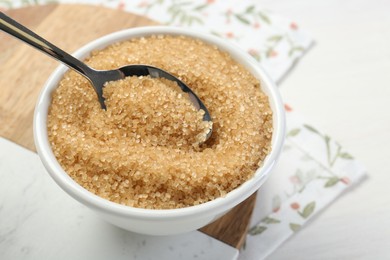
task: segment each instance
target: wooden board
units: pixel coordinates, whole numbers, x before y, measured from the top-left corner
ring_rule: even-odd
[[[49,76],[59,63],[4,33],[0,33],[0,136],[8,139],[31,150],[35,151],[32,126],[34,107],[40,90]],[[132,27],[154,25],[158,23],[143,17],[118,10],[109,9],[100,6],[84,5],[58,5],[35,6],[12,10],[8,10],[7,14],[32,30],[68,52],[73,52],[80,47],[90,41],[112,32]],[[200,230],[205,233],[236,248],[240,248],[244,241],[249,221],[256,196],[253,196],[213,223]]]

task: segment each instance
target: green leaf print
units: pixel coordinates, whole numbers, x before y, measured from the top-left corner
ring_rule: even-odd
[[[253,5],[249,6],[248,6],[245,11],[247,13],[251,13],[255,10],[255,6]]]
[[[283,37],[282,35],[274,35],[270,37],[266,40],[272,42],[276,42],[280,41]]]
[[[319,130],[317,130],[313,127],[306,124],[302,125],[308,130],[314,133],[321,135],[318,131]]]
[[[306,205],[302,212],[298,212],[300,216],[306,219],[307,218],[312,214],[315,208],[315,204],[317,204],[313,201]]]
[[[277,224],[281,222],[280,220],[273,218],[269,217],[265,217],[261,222],[268,224]]]
[[[262,21],[263,20],[265,23],[270,24],[271,24],[271,21],[267,15],[262,12],[259,12],[258,14]]]
[[[247,25],[251,24],[250,23],[250,21],[243,16],[239,14],[235,14],[234,16],[241,22]]]
[[[200,5],[194,8],[193,10],[196,11],[200,11],[206,8],[207,6],[208,8],[208,4],[204,4]]]
[[[288,56],[290,57],[296,52],[303,52],[305,49],[303,47],[299,46],[294,46],[296,47],[292,47],[289,51]]]
[[[190,6],[192,2],[190,1],[188,2],[173,2],[171,6],[167,9],[168,14],[170,14],[170,21],[167,22],[167,24],[171,24],[178,23],[182,25],[188,25],[190,26],[195,23],[199,24],[203,24],[203,20],[199,17],[199,12],[208,6],[209,5],[202,5],[196,6],[194,7]]]
[[[267,228],[268,227],[262,226],[256,226],[252,227],[250,230],[249,228],[248,234],[252,235],[255,236],[253,235],[258,235],[264,232]]]
[[[301,225],[293,223],[290,223],[289,225],[290,229],[294,232],[297,232],[301,227]]]
[[[248,53],[254,58],[258,61],[261,61],[261,54],[258,52],[254,50],[250,50]]]
[[[325,183],[324,187],[326,188],[331,187],[337,184],[340,180],[338,177],[332,177]]]
[[[324,140],[326,148],[327,159],[329,167],[333,167],[338,159],[344,159],[349,160],[354,159],[349,153],[343,152],[342,153],[342,149],[341,145],[336,142],[332,142],[331,138],[327,135],[322,134],[317,130],[313,127],[305,124],[304,125],[305,128],[313,133],[317,134],[319,136]]]
[[[214,31],[210,31],[210,33],[216,36],[221,37],[222,37],[222,34],[218,32]]]
[[[350,160],[354,159],[354,157],[348,153],[344,152],[342,153],[341,154],[340,152],[339,157],[345,159]]]
[[[287,135],[287,137],[293,137],[299,134],[301,130],[302,129],[296,128],[291,130],[290,130]]]
[[[230,18],[233,17],[238,21],[243,24],[246,25],[252,25],[256,27],[256,28],[260,28],[261,21],[262,21],[266,24],[270,24],[271,22],[268,16],[262,12],[257,10],[256,9],[256,5],[250,5],[245,8],[245,9],[238,12],[236,11],[231,11],[229,8],[229,11],[225,13],[227,21],[228,22],[230,22]]]
[[[191,17],[190,25],[191,24],[195,23],[194,22],[199,24],[203,24],[203,22],[200,18],[196,17]]]

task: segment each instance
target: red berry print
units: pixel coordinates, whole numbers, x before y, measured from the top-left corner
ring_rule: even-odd
[[[290,24],[290,28],[293,30],[298,30],[298,27],[296,23],[294,22],[293,22]]]
[[[234,36],[233,32],[227,32],[226,35],[227,38],[234,38]]]
[[[344,177],[340,179],[341,182],[347,185],[350,183],[350,179],[348,177]]]
[[[139,3],[138,6],[138,7],[142,7],[140,8],[144,7],[148,7],[149,5],[148,1],[143,1]]]
[[[292,110],[292,108],[287,104],[285,104],[284,107],[286,112],[291,112]]]
[[[117,8],[120,10],[124,10],[126,5],[125,5],[124,1],[120,1]]]
[[[274,50],[270,50],[268,53],[268,57],[274,57],[278,56],[278,52],[277,52]]]
[[[298,203],[295,202],[290,205],[292,209],[297,210],[301,207],[300,206]]]

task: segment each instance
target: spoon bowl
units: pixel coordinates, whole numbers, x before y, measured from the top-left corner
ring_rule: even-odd
[[[202,109],[205,113],[202,120],[212,122],[209,112],[203,103],[189,87],[179,79],[173,75],[159,68],[147,65],[129,65],[113,70],[95,70],[66,52],[46,40],[6,15],[2,12],[0,12],[0,29],[27,44],[37,49],[55,59],[63,63],[88,79],[91,83],[96,93],[102,109],[106,109],[106,106],[104,102],[103,91],[104,85],[108,82],[123,79],[126,77],[135,76],[149,76],[153,78],[164,78],[176,82],[182,91],[188,94],[189,100],[198,110]],[[212,123],[209,132],[207,133],[205,141],[211,136],[212,130]]]

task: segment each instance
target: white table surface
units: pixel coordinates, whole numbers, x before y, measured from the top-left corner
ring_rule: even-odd
[[[337,140],[368,169],[369,177],[357,187],[340,198],[275,252],[269,259],[390,259],[390,121],[390,0],[263,0],[263,6],[273,11],[296,20],[301,27],[309,31],[316,41],[315,45],[280,85],[283,97],[294,109],[304,115],[308,121]]]

